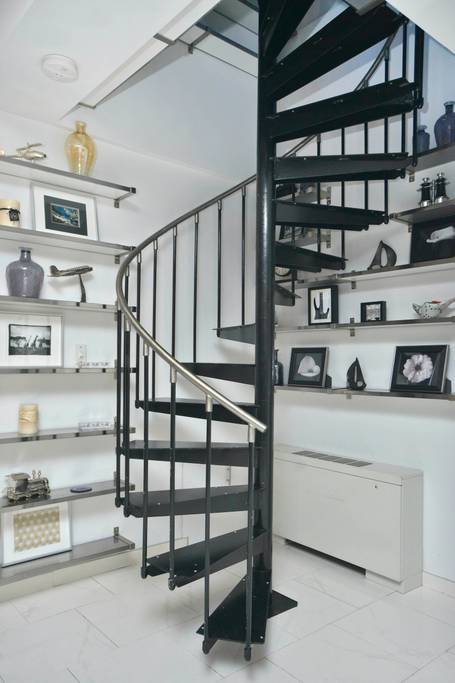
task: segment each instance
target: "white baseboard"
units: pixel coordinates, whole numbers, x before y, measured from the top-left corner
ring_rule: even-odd
[[[424,572],[423,575],[423,585],[427,587],[455,598],[455,582],[445,578],[439,577],[430,573]]]

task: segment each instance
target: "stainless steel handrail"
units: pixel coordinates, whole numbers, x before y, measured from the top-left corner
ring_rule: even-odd
[[[157,342],[133,315],[125,298],[122,287],[123,279],[130,264],[146,248],[175,227],[244,188],[256,180],[256,175],[252,175],[245,180],[179,217],[147,238],[126,256],[119,269],[116,280],[117,308],[121,310],[127,321],[135,330],[146,344],[151,348],[172,368],[203,393],[205,397],[209,397],[217,402],[252,428],[262,432],[266,431],[266,426],[241,408],[211,386],[189,371],[182,365]],[[372,65],[355,89],[359,90],[367,86],[369,81],[374,74],[387,53],[396,35],[396,32],[386,40]],[[282,156],[293,156],[310,142],[318,137],[313,135],[305,138]]]

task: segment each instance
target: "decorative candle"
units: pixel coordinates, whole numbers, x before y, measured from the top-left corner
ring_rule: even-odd
[[[7,226],[16,227],[20,227],[20,202],[16,200],[12,199],[0,199],[0,225]]]
[[[18,434],[28,436],[36,434],[38,431],[38,404],[20,404],[19,409]]]

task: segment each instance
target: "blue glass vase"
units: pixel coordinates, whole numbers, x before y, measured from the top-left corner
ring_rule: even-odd
[[[42,267],[31,260],[31,250],[27,248],[20,248],[20,259],[9,264],[6,269],[6,276],[8,292],[10,296],[18,297],[39,298],[44,278],[44,272]]]
[[[419,125],[417,131],[417,151],[419,154],[428,151],[430,146],[430,134],[426,131],[427,125]]]
[[[434,128],[436,143],[437,147],[441,147],[455,143],[455,114],[454,109],[455,101],[449,101],[444,104],[446,111],[437,121]]]

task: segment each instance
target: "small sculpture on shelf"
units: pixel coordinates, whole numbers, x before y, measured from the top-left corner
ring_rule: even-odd
[[[455,302],[455,297],[450,299],[443,303],[437,300],[426,302],[421,305],[413,304],[413,308],[420,318],[425,319],[435,318],[442,317],[446,310],[451,304]]]
[[[24,146],[16,149],[16,154],[12,155],[11,158],[19,160],[32,161],[40,161],[46,159],[47,157],[46,153],[35,148],[42,147],[42,143],[28,143]]]
[[[419,203],[419,206],[422,208],[429,206],[433,203],[433,184],[429,177],[424,177],[418,191],[420,192],[421,196]]]
[[[397,255],[393,248],[388,245],[381,240],[376,250],[375,254],[371,263],[368,268],[368,270],[372,270],[389,267],[392,267],[396,265]],[[386,259],[385,264],[382,263],[383,257],[383,253],[385,253]]]
[[[361,391],[365,389],[367,385],[365,381],[358,358],[357,357],[348,369],[347,374],[347,388],[356,391]]]
[[[438,172],[436,178],[434,182],[434,203],[441,203],[448,200],[446,188],[448,183],[446,178],[444,172]]]
[[[40,471],[32,470],[32,477],[26,473],[14,473],[8,476],[7,499],[12,503],[16,503],[30,500],[33,498],[40,498],[49,496],[51,492],[48,478],[42,476]]]
[[[81,290],[81,297],[80,302],[85,304],[87,300],[85,287],[82,279],[82,275],[86,274],[93,271],[93,267],[85,265],[68,269],[64,269],[60,270],[54,265],[50,265],[50,273],[49,277],[58,278],[56,277],[61,277],[78,276]]]

